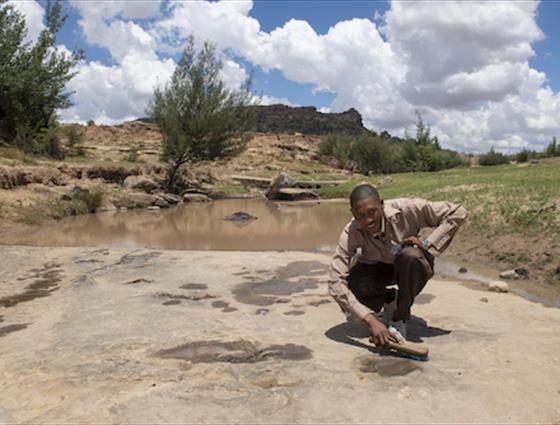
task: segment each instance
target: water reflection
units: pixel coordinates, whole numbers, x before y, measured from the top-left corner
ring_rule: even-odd
[[[224,200],[205,204],[184,204],[171,209],[152,212],[144,210],[82,216],[65,219],[53,225],[42,228],[31,234],[4,242],[10,244],[49,246],[86,246],[151,247],[166,249],[223,250],[331,250],[336,243],[341,230],[351,217],[347,203],[328,203],[316,205],[278,206],[274,203],[260,200]],[[236,211],[243,211],[259,218],[246,222],[234,222],[223,219]]]

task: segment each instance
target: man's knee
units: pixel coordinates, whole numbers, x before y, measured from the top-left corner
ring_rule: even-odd
[[[411,270],[416,270],[421,271],[426,274],[427,278],[433,277],[433,265],[429,262],[424,253],[420,248],[412,247],[411,246],[403,248],[403,249],[395,259],[395,265],[398,269],[402,270],[404,268]]]
[[[395,264],[414,264],[416,263],[421,264],[425,258],[420,248],[413,247],[411,246],[407,246],[402,249],[395,259]]]

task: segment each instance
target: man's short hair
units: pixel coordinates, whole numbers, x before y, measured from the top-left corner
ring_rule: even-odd
[[[375,187],[368,183],[364,183],[355,187],[352,191],[350,195],[350,204],[353,209],[357,202],[368,197],[372,197],[380,202],[381,199],[379,194]]]

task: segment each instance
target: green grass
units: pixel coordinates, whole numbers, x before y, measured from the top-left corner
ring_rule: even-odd
[[[535,236],[541,234],[554,237],[560,237],[560,158],[542,160],[537,164],[491,166],[474,168],[460,168],[430,173],[411,173],[393,174],[391,181],[378,186],[381,196],[385,199],[416,196],[435,201],[446,200],[464,205],[470,213],[466,228],[480,232],[489,232],[494,235],[510,233]],[[325,198],[346,197],[355,185],[363,181],[368,181],[375,185],[383,176],[366,176],[362,179],[350,181],[334,188],[323,188],[320,195]]]
[[[59,219],[70,216],[91,213],[100,205],[103,197],[103,192],[100,188],[95,190],[81,193],[68,200],[58,199],[52,199],[37,201],[30,205],[19,209],[16,221],[26,224],[33,225],[41,224],[45,220],[50,218],[55,219]]]
[[[115,160],[108,158],[101,159],[97,159],[86,157],[67,157],[63,162],[70,164],[84,165],[88,165],[102,167],[111,167],[120,166],[129,167],[133,167],[140,164],[145,164],[145,161],[140,161],[132,162],[125,159]]]
[[[221,193],[226,196],[244,195],[250,193],[248,189],[242,185],[237,184],[223,183],[219,183],[214,186],[214,191]]]
[[[8,160],[0,162],[6,162],[6,165],[15,165],[20,164],[29,165],[33,165],[37,164],[37,160],[33,156],[13,147],[0,147],[0,160]]]

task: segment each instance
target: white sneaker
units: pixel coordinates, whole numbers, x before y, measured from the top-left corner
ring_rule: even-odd
[[[390,333],[398,340],[401,341],[406,341],[407,333],[407,324],[406,322],[401,320],[402,321],[393,321],[388,328]]]

